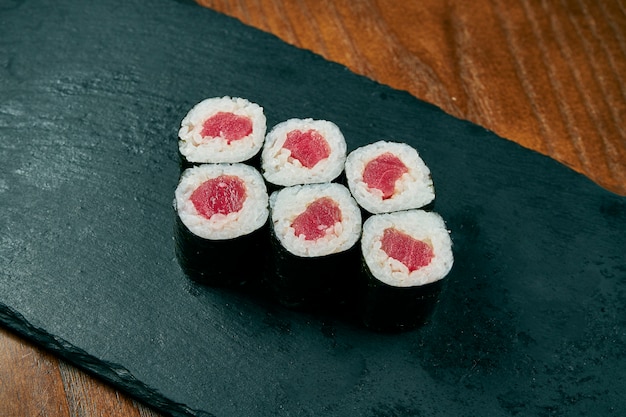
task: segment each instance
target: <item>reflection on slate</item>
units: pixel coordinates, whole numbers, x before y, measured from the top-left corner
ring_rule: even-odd
[[[608,415],[626,409],[622,386],[626,372],[626,264],[626,202],[552,160],[524,149],[477,126],[453,118],[407,94],[382,86],[226,17],[188,3],[160,0],[153,2],[112,0],[93,2],[60,1],[10,2],[1,7],[0,101],[0,317],[4,324],[143,400],[173,414],[229,416],[390,415]],[[313,117],[338,123],[351,148],[382,139],[405,141],[416,147],[432,171],[438,193],[436,207],[452,231],[456,261],[429,322],[417,331],[396,335],[376,334],[332,317],[297,313],[241,294],[197,286],[184,276],[174,255],[172,195],[180,172],[176,141],[177,125],[190,107],[203,98],[224,95],[242,96],[265,106],[269,126],[292,117]]]

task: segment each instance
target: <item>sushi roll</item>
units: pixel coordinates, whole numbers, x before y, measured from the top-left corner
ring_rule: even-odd
[[[174,204],[177,214],[176,250],[180,265],[190,277],[202,283],[218,285],[244,284],[258,276],[259,265],[265,261],[263,249],[268,238],[267,222],[269,215],[268,203],[269,199],[263,178],[257,170],[245,164],[206,164],[184,170],[175,192]]]
[[[359,148],[353,151],[348,155],[345,166],[346,179],[350,190],[360,206],[370,213],[375,214],[405,210],[423,208],[433,202],[435,196],[433,183],[429,169],[420,157],[417,151],[408,144],[394,142],[380,141]]]
[[[449,273],[453,264],[452,242],[444,221],[437,213],[418,210],[412,210],[385,214],[373,215],[364,222],[361,243],[363,275],[362,315],[365,326],[382,331],[393,331],[411,329],[423,323],[429,316],[437,300],[443,278]]]
[[[178,135],[180,153],[187,163],[234,163],[248,161],[260,152],[264,141],[266,130],[266,119],[262,107],[243,98],[234,98],[226,97],[206,99],[195,105],[182,120]]]
[[[316,303],[328,305],[340,305],[346,301],[346,289],[352,288],[359,269],[359,249],[357,244],[361,231],[361,214],[357,204],[343,185],[336,183],[289,186],[273,193],[270,198],[270,223],[272,242],[272,270],[267,276],[271,278],[270,286],[281,303],[290,307],[314,307]]]
[[[347,149],[345,139],[338,126],[329,121],[309,119],[290,119],[275,126],[267,135],[261,156],[263,175],[268,182],[280,187],[306,184],[331,182],[343,172]]]

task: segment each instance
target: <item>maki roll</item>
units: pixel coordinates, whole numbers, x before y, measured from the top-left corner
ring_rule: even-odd
[[[345,302],[346,290],[355,284],[350,280],[356,279],[360,257],[357,243],[361,230],[361,211],[345,186],[334,183],[288,187],[273,193],[270,198],[272,249],[270,286],[281,303],[291,307],[314,307],[315,303],[330,305],[334,303],[338,305]]]
[[[374,214],[385,213],[403,210],[423,208],[433,202],[435,196],[433,183],[429,169],[420,157],[417,151],[408,144],[402,143],[381,141],[361,147],[355,150],[348,155],[345,166],[346,179],[351,192],[360,206],[370,213]]]
[[[177,213],[176,250],[180,264],[188,275],[199,282],[218,285],[243,284],[256,276],[260,263],[264,261],[263,250],[267,237],[267,220],[269,215],[267,190],[262,177],[256,169],[244,164],[205,164],[185,170],[176,189],[174,205]],[[246,262],[240,261],[245,254]]]
[[[365,277],[363,284],[362,306],[363,320],[365,325],[376,330],[387,331],[410,329],[422,324],[429,315],[435,304],[441,287],[442,280],[452,268],[453,263],[452,242],[448,231],[442,218],[436,213],[419,210],[405,211],[371,216],[364,224],[361,245],[363,260],[362,266]]]
[[[179,151],[188,163],[232,163],[248,161],[258,154],[262,147],[266,131],[266,119],[262,107],[243,98],[232,98],[227,96],[220,98],[209,98],[195,105],[183,119],[179,131]]]
[[[316,120],[310,119],[290,119],[275,126],[267,135],[261,156],[263,175],[268,182],[281,187],[294,185],[330,182],[338,177],[344,169],[347,147],[344,137],[338,126],[330,121]]]

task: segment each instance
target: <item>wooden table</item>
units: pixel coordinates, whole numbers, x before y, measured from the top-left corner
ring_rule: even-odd
[[[314,51],[359,73],[437,105],[450,114],[479,124],[506,138],[558,160],[615,193],[626,195],[626,3],[622,0],[427,0],[415,1],[377,0],[341,1],[329,0],[198,0],[201,4],[237,18],[246,23],[276,35],[288,43]],[[99,416],[152,417],[160,415],[0,327],[0,416]]]

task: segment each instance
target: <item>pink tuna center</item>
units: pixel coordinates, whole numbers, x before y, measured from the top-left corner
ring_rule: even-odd
[[[217,213],[226,215],[238,211],[242,208],[246,195],[246,190],[244,182],[239,177],[223,175],[203,182],[191,195],[191,201],[199,214],[208,219]]]
[[[383,251],[390,257],[399,261],[403,264],[412,272],[430,264],[434,254],[432,246],[425,242],[414,238],[393,228],[387,228],[384,232],[381,242]]]
[[[237,115],[229,112],[218,112],[203,123],[203,128],[200,135],[204,138],[211,138],[220,137],[224,138],[229,145],[232,141],[241,140],[252,133],[252,122],[249,117]]]
[[[320,161],[330,156],[330,147],[322,135],[317,131],[312,129],[305,132],[298,130],[294,130],[287,133],[287,138],[282,148],[291,151],[291,157],[298,160],[305,168],[312,168]]]
[[[330,198],[326,197],[322,197],[309,204],[303,213],[297,216],[291,225],[294,229],[296,236],[304,235],[305,240],[316,240],[325,236],[328,230],[334,226],[337,222],[341,222],[342,218],[341,211],[337,203]]]
[[[383,153],[366,164],[363,174],[363,180],[368,187],[380,190],[383,194],[383,199],[390,199],[394,194],[396,181],[405,173],[409,170],[400,159],[391,153]]]

